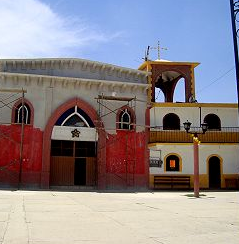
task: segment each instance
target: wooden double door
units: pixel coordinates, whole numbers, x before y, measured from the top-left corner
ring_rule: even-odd
[[[95,142],[86,142],[64,141],[52,140],[51,155],[50,180],[50,186],[72,186],[76,185],[83,186],[92,186],[96,185],[96,174],[96,146]]]

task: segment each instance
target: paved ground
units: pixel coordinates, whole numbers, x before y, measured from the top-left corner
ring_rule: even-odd
[[[0,244],[78,244],[103,243],[110,244],[121,243],[132,244],[136,243],[149,244],[153,243],[170,244],[198,244],[206,244],[210,243],[221,244],[239,244],[239,192],[206,192],[198,199],[193,198],[189,192],[174,192],[114,193],[84,192],[31,191],[1,191],[0,193]]]

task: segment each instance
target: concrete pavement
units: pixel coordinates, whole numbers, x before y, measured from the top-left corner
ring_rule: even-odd
[[[239,192],[203,192],[199,199],[192,197],[192,192],[141,192],[137,193],[77,192],[35,191],[18,191],[0,190],[0,244],[49,244],[108,243],[113,244],[117,243],[168,244],[212,243],[219,244],[239,244]]]

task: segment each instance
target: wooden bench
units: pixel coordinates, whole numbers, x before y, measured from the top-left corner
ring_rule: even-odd
[[[158,189],[161,188],[167,189],[163,186],[170,186],[170,188],[179,188],[183,186],[188,186],[186,187],[191,188],[190,183],[190,176],[174,175],[155,175],[154,178],[154,189]]]
[[[238,189],[239,187],[239,179],[237,178],[225,178],[225,185],[227,189]]]

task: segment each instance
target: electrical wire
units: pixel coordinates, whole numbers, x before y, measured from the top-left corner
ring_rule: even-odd
[[[224,73],[219,77],[204,87],[197,92],[197,94],[201,93],[203,91],[207,88],[214,84],[227,75],[233,70],[235,69],[235,66],[233,66],[233,67],[229,69],[229,70]]]

